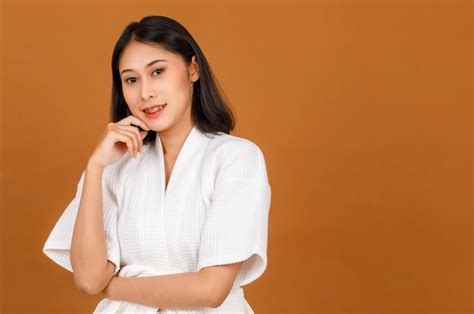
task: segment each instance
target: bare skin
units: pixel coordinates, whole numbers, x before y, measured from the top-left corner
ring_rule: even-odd
[[[199,272],[190,272],[161,276],[154,276],[139,278],[122,278],[113,276],[115,265],[108,260],[102,218],[102,197],[101,184],[103,169],[118,160],[127,152],[135,158],[144,145],[142,141],[146,134],[138,131],[137,124],[144,129],[158,132],[162,144],[165,161],[165,183],[167,187],[176,160],[187,136],[192,129],[191,108],[194,82],[199,79],[199,68],[194,56],[189,66],[179,55],[168,52],[157,45],[152,45],[131,41],[123,51],[119,64],[119,70],[121,74],[123,95],[132,114],[117,123],[109,123],[104,134],[89,160],[84,190],[73,238],[73,265],[77,278],[77,282],[82,291],[91,294],[101,292],[111,299],[128,301],[163,308],[198,307],[217,307],[224,301],[230,291],[243,262],[206,267]],[[142,109],[157,104],[166,104],[165,108],[157,118],[153,119],[148,117]],[[152,63],[157,60],[167,60]]]
[[[141,149],[146,132],[139,132],[138,128],[131,124],[138,125],[148,130],[145,124],[131,115],[115,123],[109,123],[106,128],[87,163],[82,193],[72,237],[71,248],[71,264],[73,269],[74,281],[78,289],[88,294],[93,293],[107,285],[115,271],[115,265],[107,260],[107,254],[104,230],[102,188],[103,173],[106,166],[114,163],[127,153],[134,155]]]
[[[193,126],[191,115],[193,88],[193,83],[199,79],[199,68],[194,55],[190,64],[186,64],[180,55],[169,52],[157,45],[146,44],[135,41],[131,41],[124,50],[120,59],[119,70],[121,74],[123,94],[132,115],[140,119],[152,130],[158,132],[163,146],[163,152],[168,162],[174,163],[186,138]],[[166,106],[157,118],[149,118],[142,109],[156,104],[166,104]],[[146,65],[156,60],[165,60],[156,62],[150,66]]]

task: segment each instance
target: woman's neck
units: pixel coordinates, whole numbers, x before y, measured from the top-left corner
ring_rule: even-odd
[[[168,159],[176,159],[186,139],[193,127],[193,124],[189,124],[182,128],[177,128],[169,129],[164,132],[159,133],[160,140],[162,144],[164,157]]]

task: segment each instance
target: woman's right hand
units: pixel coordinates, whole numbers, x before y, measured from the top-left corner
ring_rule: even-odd
[[[140,126],[143,130],[150,130],[144,122],[132,115],[131,115],[115,123],[111,122],[108,124],[101,138],[87,164],[97,166],[104,168],[109,165],[114,163],[118,160],[128,151],[133,158],[137,157],[138,151],[142,152],[143,140],[147,133],[146,131],[140,131],[135,125]]]

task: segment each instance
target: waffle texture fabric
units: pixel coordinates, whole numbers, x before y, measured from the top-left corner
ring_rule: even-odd
[[[93,313],[174,313],[178,314],[199,313],[254,313],[245,299],[242,286],[247,285],[262,275],[267,265],[268,222],[271,198],[271,188],[268,178],[264,155],[258,146],[250,140],[221,132],[214,134],[201,132],[195,124],[187,136],[176,160],[167,186],[165,186],[165,164],[162,144],[158,133],[154,142],[143,146],[143,153],[133,160],[127,153],[117,162],[106,167],[102,175],[103,215],[108,260],[115,264],[115,275],[120,277],[151,276],[200,271],[204,267],[245,261],[226,300],[218,308],[200,308],[176,309],[152,308],[144,305],[104,298],[99,303]],[[73,230],[83,188],[85,169],[77,185],[76,194],[57,221],[44,244],[43,253],[68,271],[73,272],[70,260],[70,249]]]

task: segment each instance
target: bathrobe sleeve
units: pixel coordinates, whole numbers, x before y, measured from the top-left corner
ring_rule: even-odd
[[[75,196],[65,209],[50,233],[43,247],[43,253],[59,265],[71,272],[73,271],[70,259],[70,250],[73,231],[82,193],[85,176],[85,170],[84,170],[77,185],[77,188]],[[107,258],[116,265],[114,275],[120,270],[120,255],[117,230],[118,207],[116,194],[113,192],[114,182],[108,179],[112,168],[110,166],[105,168],[102,176],[103,208],[103,217],[107,250]]]
[[[215,184],[203,229],[199,248],[198,271],[205,267],[239,262],[244,261],[241,269],[236,278],[234,285],[241,286],[248,284],[261,276],[267,266],[267,250],[268,222],[271,194],[271,188],[268,180],[264,157],[260,149],[252,142],[238,142],[239,146],[227,151],[225,159],[217,174]]]

